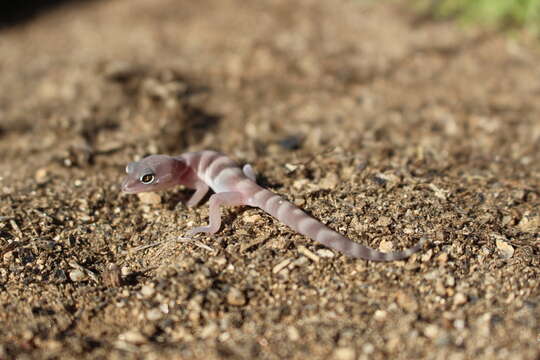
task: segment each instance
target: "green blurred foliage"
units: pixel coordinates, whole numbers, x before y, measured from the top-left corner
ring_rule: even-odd
[[[508,28],[525,27],[539,35],[540,33],[540,0],[417,0],[417,3],[423,11],[434,16],[444,18],[453,17],[458,18],[468,23],[475,23],[503,28]]]

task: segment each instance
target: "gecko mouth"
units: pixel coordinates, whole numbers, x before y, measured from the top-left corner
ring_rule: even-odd
[[[130,178],[127,178],[123,180],[121,187],[122,191],[126,193],[133,193],[136,191],[129,185],[131,185],[129,179]]]

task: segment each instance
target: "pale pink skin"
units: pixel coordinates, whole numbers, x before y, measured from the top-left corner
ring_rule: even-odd
[[[422,248],[422,240],[412,247],[404,250],[384,253],[354,242],[329,228],[280,196],[258,185],[255,181],[255,175],[251,166],[245,165],[242,170],[235,162],[224,155],[213,151],[189,152],[175,157],[164,155],[151,155],[138,162],[129,163],[126,169],[127,175],[122,184],[122,191],[129,193],[150,192],[168,189],[176,185],[183,185],[196,191],[186,204],[191,207],[197,205],[211,188],[215,192],[209,199],[209,226],[192,228],[187,232],[192,235],[200,232],[215,234],[221,226],[221,214],[220,209],[222,205],[246,205],[259,208],[266,212],[300,233],[326,246],[352,257],[377,261],[389,261],[405,259]]]

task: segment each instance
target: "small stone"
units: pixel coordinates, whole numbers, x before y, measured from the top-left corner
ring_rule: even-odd
[[[200,334],[201,338],[205,339],[210,338],[214,338],[219,332],[219,327],[214,323],[210,323],[204,327],[200,332]]]
[[[161,319],[163,316],[163,314],[159,309],[155,308],[157,309],[152,309],[147,311],[146,314],[146,318],[151,321],[153,321]]]
[[[237,289],[235,288],[231,288],[228,293],[227,296],[227,301],[230,305],[237,306],[241,306],[245,305],[246,301],[246,299],[243,293]]]
[[[327,249],[320,249],[315,253],[321,257],[327,258],[331,258],[335,257],[335,255],[331,250]]]
[[[226,265],[227,264],[227,260],[226,257],[222,256],[220,256],[213,259],[215,264],[221,267]]]
[[[496,238],[496,245],[503,258],[508,259],[512,257],[514,253],[514,248],[507,242],[500,238]]]
[[[458,306],[461,305],[465,304],[468,300],[466,295],[458,292],[454,295],[453,300],[454,305]]]
[[[408,235],[412,234],[416,233],[415,232],[414,228],[407,226],[403,228],[403,233]]]
[[[437,262],[438,262],[442,264],[446,264],[448,261],[448,255],[447,253],[443,253],[436,258]]]
[[[291,173],[295,171],[298,167],[298,165],[294,164],[286,163],[284,166],[289,173]]]
[[[279,263],[273,267],[272,272],[273,274],[277,274],[291,263],[292,259],[288,258]]]
[[[350,347],[340,347],[335,350],[333,354],[333,359],[338,360],[354,360],[356,357],[356,352],[354,348]]]
[[[244,216],[243,218],[244,222],[249,223],[256,223],[262,220],[262,218],[261,216],[257,214],[252,214],[254,215]]]
[[[57,340],[48,340],[43,343],[43,346],[49,351],[55,352],[61,350],[63,347],[63,343]]]
[[[121,285],[122,284],[122,280],[121,273],[119,267],[115,264],[109,264],[106,271],[104,272],[102,276],[102,280],[105,286],[110,287],[117,287]]]
[[[408,312],[416,312],[419,308],[417,300],[412,296],[402,291],[399,291],[396,296],[396,300],[399,306],[404,310]]]
[[[536,232],[540,232],[540,215],[532,215],[528,213],[525,213],[518,224],[518,228],[523,231],[532,233]]]
[[[439,330],[438,326],[433,324],[428,324],[430,325],[427,325],[424,331],[425,336],[431,339],[435,339],[438,335],[439,334]]]
[[[364,354],[368,354],[368,355],[373,353],[375,349],[374,345],[370,343],[365,343],[362,347],[362,351]]]
[[[430,189],[434,192],[434,195],[438,198],[442,200],[447,200],[448,190],[444,190],[439,188],[433,184],[429,184]]]
[[[123,333],[119,335],[119,340],[125,341],[134,344],[142,344],[147,342],[147,339],[140,331],[136,330],[130,330],[128,331]]]
[[[306,179],[298,179],[293,182],[293,188],[296,189],[300,189],[304,188],[310,184],[310,182]]]
[[[461,330],[465,329],[466,325],[465,320],[461,319],[456,319],[453,323],[453,325],[456,329]]]
[[[155,289],[152,287],[148,285],[143,285],[140,292],[143,297],[147,299],[153,296],[155,292]]]
[[[287,329],[287,333],[290,340],[292,341],[296,341],[300,339],[300,334],[297,328],[293,326],[289,326]]]
[[[379,251],[386,252],[392,252],[394,247],[392,242],[387,240],[382,240],[379,245]]]
[[[426,262],[430,261],[433,255],[433,252],[431,248],[424,253],[422,254],[421,259],[422,262]]]
[[[156,205],[161,203],[161,197],[159,194],[150,192],[147,192],[143,193],[138,193],[137,195],[142,204]]]
[[[446,294],[446,289],[442,280],[443,279],[437,279],[436,283],[435,284],[435,291],[438,295],[443,296],[447,295]]]
[[[314,253],[301,244],[299,247],[298,245],[298,252],[303,255],[307,258],[311,259],[312,261],[317,262],[320,260],[319,256],[318,256]]]
[[[334,173],[328,173],[318,184],[321,189],[326,189],[328,190],[335,189],[338,183],[339,183],[339,179],[337,175]]]
[[[74,269],[69,272],[69,276],[71,280],[77,282],[82,281],[86,279],[86,273],[79,269]]]
[[[376,225],[381,226],[390,226],[388,225],[392,224],[392,219],[390,217],[382,216],[378,219],[378,220]]]
[[[47,181],[48,173],[47,169],[45,168],[40,168],[35,172],[35,176],[34,177],[37,183],[39,184],[43,184]]]
[[[13,251],[6,251],[3,256],[3,260],[6,264],[11,262],[12,260],[13,262],[14,254],[13,256]]]
[[[374,319],[378,321],[382,321],[386,319],[387,315],[387,312],[383,310],[376,310],[373,317],[374,317]]]

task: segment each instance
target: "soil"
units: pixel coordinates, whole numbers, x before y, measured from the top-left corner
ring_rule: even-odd
[[[4,28],[0,32],[0,359],[285,359],[540,359],[540,52],[536,42],[523,34],[508,35],[461,28],[454,23],[425,21],[399,3],[362,1],[118,0],[68,3]],[[407,248],[423,237],[427,246],[405,261],[378,263],[348,258],[299,235],[260,210],[242,207],[226,209],[222,228],[218,234],[185,239],[187,229],[207,222],[207,205],[188,210],[182,203],[190,192],[181,188],[151,196],[124,195],[119,186],[126,163],[153,153],[175,154],[202,149],[218,149],[240,162],[253,164],[261,184],[289,199],[332,228],[361,243],[382,250]]]

